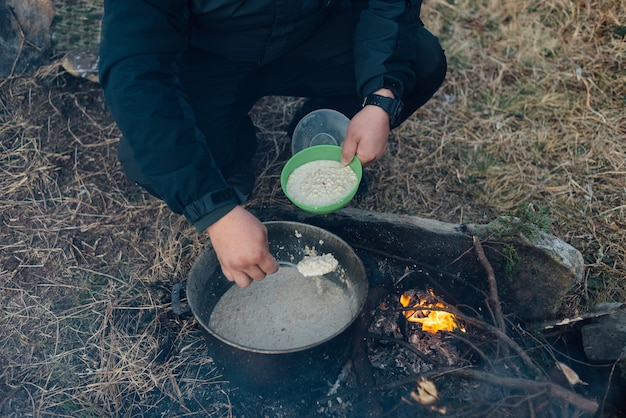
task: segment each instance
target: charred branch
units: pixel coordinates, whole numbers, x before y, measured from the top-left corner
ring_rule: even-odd
[[[545,321],[534,325],[533,328],[540,330],[550,330],[559,327],[563,327],[572,325],[585,320],[593,319],[626,311],[626,303],[615,303],[617,304],[612,304],[605,307],[587,312],[581,313],[575,316],[571,317]]]
[[[473,243],[479,260],[486,272],[489,286],[489,301],[488,306],[490,306],[494,314],[494,321],[501,332],[506,333],[506,328],[504,318],[498,293],[498,289],[494,270],[487,258],[481,243],[477,236],[473,236]]]
[[[586,398],[570,390],[551,382],[541,381],[519,378],[503,377],[472,369],[455,369],[448,372],[457,376],[480,381],[494,385],[510,388],[530,391],[534,393],[545,392],[583,411],[593,414],[595,414],[599,407],[598,402]]]

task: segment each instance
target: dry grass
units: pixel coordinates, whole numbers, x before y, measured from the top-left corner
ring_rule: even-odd
[[[176,215],[124,179],[114,155],[119,133],[104,107],[98,87],[58,72],[55,63],[35,77],[0,80],[0,407],[1,416],[157,416],[168,411],[173,415],[231,416],[228,387],[221,384],[203,350],[204,345],[192,320],[173,317],[169,304],[170,285],[182,280],[205,240]],[[370,195],[359,207],[384,212],[404,213],[452,222],[483,223],[506,213],[550,224],[552,232],[581,250],[589,267],[583,285],[573,290],[562,313],[584,310],[599,301],[626,300],[626,4],[619,0],[551,1],[426,0],[422,17],[445,45],[450,65],[447,81],[435,98],[394,133],[386,156],[370,173]],[[278,173],[290,150],[285,130],[299,99],[269,97],[258,104],[253,113],[262,141],[258,167],[262,176],[253,204],[287,204],[278,187]]]

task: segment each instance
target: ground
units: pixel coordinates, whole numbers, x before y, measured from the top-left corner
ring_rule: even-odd
[[[215,373],[193,319],[172,315],[169,296],[172,285],[183,280],[207,239],[198,233],[180,216],[124,178],[115,154],[120,134],[106,107],[97,84],[67,75],[58,63],[70,45],[85,48],[96,40],[98,6],[74,9],[81,1],[56,1],[59,28],[79,24],[88,29],[77,37],[56,35],[56,48],[48,66],[32,76],[13,76],[0,81],[0,366],[0,416],[174,416],[182,414],[201,416],[239,416],[244,413],[233,409],[231,388]],[[584,281],[570,291],[560,313],[565,316],[586,310],[600,301],[626,301],[626,3],[616,0],[502,2],[433,0],[424,3],[423,19],[445,46],[450,68],[444,85],[431,101],[392,134],[386,156],[370,170],[370,192],[366,199],[352,205],[363,209],[419,216],[454,223],[486,223],[502,215],[515,215],[543,227],[581,251],[587,264]],[[289,205],[279,187],[279,171],[290,152],[286,128],[301,98],[271,97],[260,101],[252,112],[261,146],[256,160],[259,183],[249,203],[253,205]],[[74,16],[92,16],[91,25]]]

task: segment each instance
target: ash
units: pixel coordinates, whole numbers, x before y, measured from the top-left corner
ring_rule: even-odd
[[[434,370],[438,367],[445,366],[454,367],[462,364],[463,360],[456,346],[455,338],[448,332],[439,332],[434,334],[422,331],[420,324],[410,323],[403,317],[399,300],[399,293],[392,292],[373,309],[363,313],[371,323],[362,341],[365,348],[366,359],[353,358],[347,363],[335,382],[330,387],[325,400],[319,403],[314,416],[340,418],[390,416],[414,416],[416,409],[407,400],[415,386],[415,375]],[[363,397],[365,380],[373,390]],[[450,389],[458,393],[460,387]],[[359,375],[366,376],[359,379]]]
[[[585,411],[593,409],[580,393],[590,397],[594,396],[585,386],[567,389],[566,398],[553,396],[545,381],[537,381],[538,364],[526,354],[527,360],[502,348],[504,341],[544,361],[554,354],[544,340],[523,338],[529,335],[520,322],[511,322],[507,329],[509,336],[502,337],[490,331],[493,326],[481,319],[482,305],[460,302],[438,284],[437,272],[402,263],[360,254],[369,271],[370,287],[366,303],[356,322],[350,343],[352,355],[336,378],[308,391],[310,396],[293,396],[279,400],[249,396],[237,399],[233,398],[233,418],[290,418],[303,417],[338,418],[479,417],[490,416],[527,417],[586,416]],[[424,290],[434,298],[426,303],[436,301],[457,310],[465,323],[458,324],[468,329],[431,333],[423,331],[419,323],[409,322],[404,315],[403,309],[423,310],[428,308],[403,308],[399,297],[407,292],[424,296]],[[509,387],[500,383],[502,378],[523,382],[523,386]],[[425,387],[436,394],[434,401],[420,395]],[[427,290],[432,287],[437,288],[437,295]]]
[[[377,308],[373,314],[373,320],[369,330],[371,338],[368,339],[368,356],[372,367],[384,372],[390,371],[396,377],[412,375],[432,370],[434,364],[452,366],[459,365],[462,361],[455,345],[455,341],[448,332],[431,333],[422,331],[420,324],[408,322],[402,314],[398,294],[392,293]]]

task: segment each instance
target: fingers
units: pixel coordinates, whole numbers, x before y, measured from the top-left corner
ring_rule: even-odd
[[[250,267],[244,271],[237,271],[229,270],[223,271],[224,274],[229,281],[235,282],[237,286],[244,288],[250,285],[254,281],[258,281],[263,280],[266,276],[274,273],[278,270],[279,266],[277,262],[269,252],[268,252],[266,257],[258,264]]]
[[[209,236],[223,272],[228,280],[234,282],[241,287],[247,287],[254,281],[262,280],[268,274],[278,271],[278,264],[269,251],[266,227],[253,215],[240,206],[236,207],[215,223],[208,228]]]
[[[245,288],[249,286],[253,281],[250,277],[244,274],[240,273],[239,274],[238,273],[234,279],[235,280],[230,280],[230,277],[229,280],[234,281],[237,286],[241,288]]]
[[[368,167],[380,159],[385,154],[389,133],[389,128],[388,115],[380,109],[370,106],[365,108],[354,116],[349,124],[346,136],[342,145],[341,162],[345,165],[349,164],[356,155],[363,167]]]
[[[341,162],[344,165],[348,165],[353,159],[356,154],[358,143],[354,138],[353,136],[347,136],[342,145]]]
[[[278,263],[270,253],[268,252],[268,256],[263,259],[258,265],[262,271],[266,274],[272,274],[277,272],[279,268],[279,264]]]
[[[358,158],[360,162],[363,167],[367,167],[375,162],[380,158],[377,154],[373,153],[373,150],[367,149],[367,146],[361,146],[358,141],[354,141],[348,142],[347,139],[344,143],[344,147],[342,147],[342,158],[341,162],[344,165],[351,163],[354,157]]]
[[[249,286],[253,281],[258,280],[262,280],[265,276],[265,274],[261,274],[253,269],[249,269],[252,270],[249,275],[247,272],[237,271],[223,271],[226,278],[230,281],[235,283],[239,287],[244,288]]]

